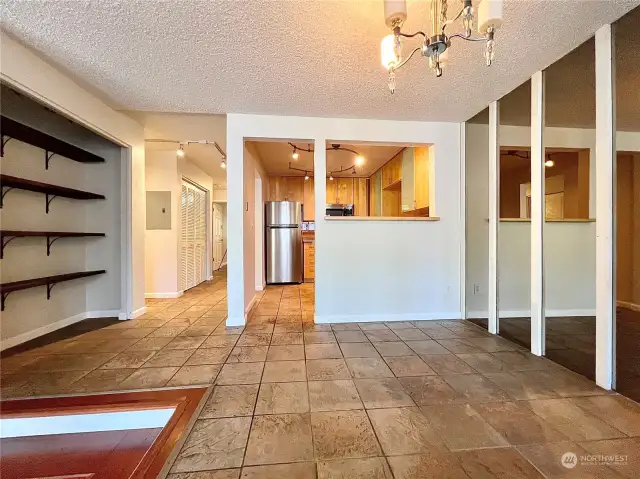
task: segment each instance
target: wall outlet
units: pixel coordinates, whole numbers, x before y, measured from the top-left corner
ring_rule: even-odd
[[[473,287],[473,294],[476,295],[480,293],[480,285],[478,284],[474,284]]]

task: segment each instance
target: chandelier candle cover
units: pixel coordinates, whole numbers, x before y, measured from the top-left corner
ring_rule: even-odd
[[[429,65],[434,71],[437,77],[441,76],[448,59],[448,50],[451,46],[451,39],[458,38],[468,41],[486,41],[485,56],[486,63],[489,67],[494,59],[495,51],[494,37],[496,31],[502,24],[503,0],[462,0],[462,8],[450,20],[447,13],[448,5],[448,0],[427,0],[430,4],[430,10],[429,29],[427,33],[420,31],[410,34],[401,31],[402,27],[407,18],[406,0],[384,0],[385,23],[393,32],[382,39],[381,46],[381,58],[382,64],[387,70],[389,74],[388,85],[390,92],[394,93],[396,86],[396,71],[405,64],[418,52],[429,60]],[[404,59],[402,53],[402,39],[420,36],[424,39],[421,46],[414,48]],[[446,29],[460,19],[462,23],[462,33],[448,34]],[[472,36],[475,12],[474,3],[477,7],[478,12],[476,26],[481,36],[476,37]]]

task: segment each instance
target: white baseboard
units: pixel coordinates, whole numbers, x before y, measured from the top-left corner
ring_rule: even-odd
[[[4,350],[37,338],[65,327],[79,322],[83,320],[88,319],[107,317],[120,317],[120,311],[116,310],[107,310],[105,311],[90,311],[78,314],[21,334],[4,340],[0,342],[0,350]]]
[[[634,302],[621,301],[617,301],[617,306],[620,307],[628,309],[636,312],[640,312],[640,304],[632,303]]]
[[[245,317],[247,316],[256,302],[257,298],[257,297],[254,293],[254,295],[249,303],[245,309]]]
[[[148,307],[144,306],[132,312],[131,314],[121,313],[118,317],[119,320],[125,320],[134,319],[142,315],[147,312],[147,308]]]
[[[173,299],[181,297],[184,293],[183,291],[177,291],[177,292],[155,293],[145,293],[145,298],[150,299]]]
[[[549,309],[545,310],[545,317],[569,317],[592,316],[596,314],[595,309],[592,310],[588,309]],[[530,310],[502,310],[498,313],[500,318],[527,318],[531,316]],[[470,318],[487,318],[488,314],[488,311],[469,311],[467,317]]]
[[[358,315],[314,315],[314,323],[319,324],[343,323],[366,322],[373,322],[412,321],[435,320],[441,320],[462,319],[462,315],[458,312],[441,312],[439,313],[420,313],[398,314],[380,314]]]
[[[225,323],[227,327],[243,326],[247,323],[245,318],[232,318],[228,317]]]

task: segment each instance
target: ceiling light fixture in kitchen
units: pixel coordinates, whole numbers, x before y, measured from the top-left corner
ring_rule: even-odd
[[[356,155],[353,166],[345,168],[341,167],[340,169],[329,172],[329,180],[333,180],[333,173],[340,173],[352,170],[352,174],[356,174],[356,168],[365,164],[365,157],[355,150],[349,148],[343,147],[339,144],[332,144],[326,148],[326,151],[346,151]],[[294,160],[299,158],[298,151],[313,153],[314,149],[309,144],[307,148],[301,148],[290,142],[288,143],[293,149],[292,157]],[[289,162],[289,170],[304,172],[307,177],[307,170],[294,167]]]
[[[426,33],[419,31],[410,34],[400,31],[407,18],[406,0],[384,0],[384,12],[386,26],[392,29],[393,33],[385,37],[381,43],[381,62],[388,72],[388,85],[390,92],[394,93],[396,86],[396,71],[404,65],[418,52],[429,60],[429,67],[433,69],[437,77],[441,76],[448,59],[448,50],[451,46],[451,40],[455,38],[473,42],[482,41],[486,42],[485,53],[486,65],[490,66],[494,58],[495,52],[494,38],[496,30],[502,25],[503,0],[463,0],[463,6],[453,18],[449,19],[447,14],[448,0],[428,0],[430,7],[429,29]],[[405,59],[402,55],[402,38],[412,38],[420,35],[423,39],[422,44],[413,49]],[[462,33],[448,34],[445,29],[462,18]],[[478,31],[482,36],[472,37],[472,30],[475,22]],[[474,18],[474,2],[478,8],[477,23]]]

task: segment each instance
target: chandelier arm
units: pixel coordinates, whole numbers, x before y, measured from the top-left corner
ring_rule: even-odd
[[[414,33],[413,34],[399,33],[397,34],[405,38],[412,38],[417,36],[420,35],[424,38],[426,38],[426,34],[425,33],[421,31],[418,31]]]
[[[460,38],[466,41],[477,42],[481,41],[485,41],[488,40],[484,37],[474,37],[468,36],[461,34],[455,34],[448,36],[449,41],[450,40],[454,38]]]
[[[395,65],[394,70],[396,70],[400,68],[406,64],[412,57],[415,53],[423,49],[422,48],[420,45],[420,47],[416,47],[409,55],[409,56],[396,66]]]
[[[464,12],[465,9],[464,6],[454,18],[443,23],[442,28],[442,33],[444,34],[447,26],[455,22],[461,17]]]

